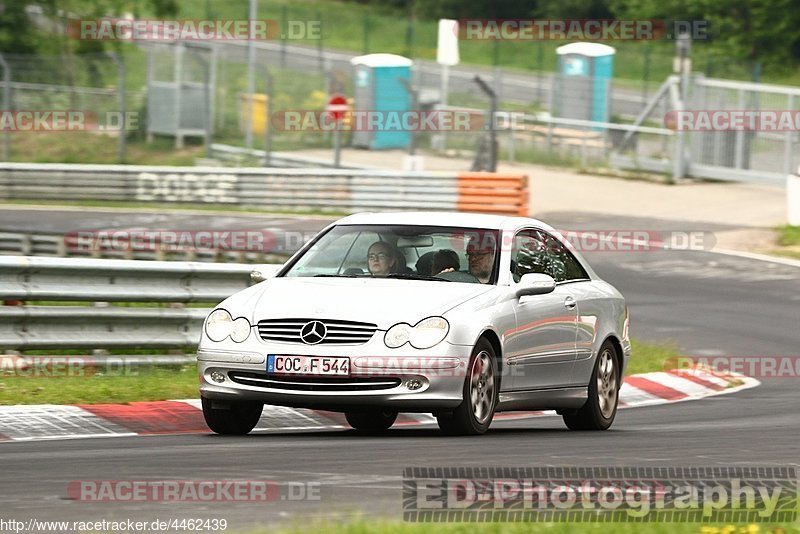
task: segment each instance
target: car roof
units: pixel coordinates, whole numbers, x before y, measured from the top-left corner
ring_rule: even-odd
[[[433,226],[473,227],[478,228],[507,230],[517,228],[521,226],[534,226],[551,229],[547,224],[532,218],[490,214],[454,212],[422,211],[418,212],[366,212],[350,215],[337,221],[337,225],[387,224]]]

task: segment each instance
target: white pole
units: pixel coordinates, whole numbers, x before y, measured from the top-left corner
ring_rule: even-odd
[[[800,176],[791,174],[787,176],[786,190],[787,208],[787,216],[788,224],[795,226],[800,226]],[[797,173],[800,173],[800,169],[798,169]]]
[[[449,75],[449,65],[442,65],[441,84],[441,103],[442,107],[447,106],[448,97]]]
[[[334,168],[340,168],[341,158],[341,121],[336,121],[336,128],[334,131]]]

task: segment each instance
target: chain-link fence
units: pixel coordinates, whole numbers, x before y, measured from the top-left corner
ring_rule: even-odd
[[[310,123],[295,129],[284,128],[279,118],[284,112],[320,113],[332,93],[355,94],[355,71],[350,61],[354,54],[279,42],[186,44],[148,43],[126,49],[124,55],[94,54],[54,57],[1,55],[3,109],[9,111],[85,110],[95,116],[95,127],[66,133],[3,131],[4,159],[43,160],[27,144],[25,135],[50,135],[55,142],[100,148],[112,155],[111,161],[125,161],[125,139],[132,134],[129,129],[99,128],[110,119],[129,112],[139,118],[137,129],[152,139],[163,136],[180,146],[185,137],[212,143],[263,150],[269,152],[333,146],[333,133]],[[498,159],[573,166],[604,165],[670,173],[676,158],[673,132],[665,128],[664,117],[676,104],[662,93],[654,103],[658,86],[648,87],[646,99],[641,88],[626,86],[614,78],[607,91],[608,124],[587,124],[569,114],[581,108],[589,97],[552,74],[523,73],[507,69],[459,65],[450,69],[446,95],[442,95],[442,67],[430,61],[414,61],[409,87],[415,94],[418,109],[463,110],[482,117],[481,127],[462,131],[416,132],[414,146],[434,152],[473,158],[490,135],[490,99],[474,80],[477,74],[495,92],[501,117],[496,117]],[[684,136],[688,175],[727,179],[776,181],[800,163],[796,131],[707,131]],[[693,83],[688,108],[704,110],[797,110],[800,91],[787,87],[699,78]],[[253,46],[254,87],[252,101],[248,91],[248,47]],[[240,155],[241,163],[263,164],[263,157],[248,159]],[[515,113],[525,118],[517,128],[508,117]],[[347,146],[351,132],[344,133],[342,142]],[[639,115],[633,130],[627,127]],[[639,116],[650,104],[647,117]]]
[[[31,135],[49,135],[53,143],[73,144],[80,142],[101,146],[105,150],[116,153],[116,158],[122,162],[125,157],[125,132],[136,127],[138,117],[135,110],[141,107],[142,92],[127,89],[126,66],[118,55],[112,53],[53,56],[0,54],[0,65],[3,71],[0,95],[3,114],[2,137],[2,158],[7,161],[14,153],[20,160],[35,156],[35,144],[29,142]]]

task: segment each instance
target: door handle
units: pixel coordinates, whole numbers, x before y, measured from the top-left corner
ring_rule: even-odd
[[[574,298],[570,296],[567,296],[564,302],[564,304],[565,308],[570,309],[570,310],[575,308],[576,306],[576,302]]]

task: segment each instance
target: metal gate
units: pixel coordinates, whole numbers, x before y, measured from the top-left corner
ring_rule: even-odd
[[[737,129],[726,131],[694,131],[690,133],[688,172],[690,176],[725,180],[784,185],[787,176],[800,165],[800,151],[798,147],[798,132],[792,129],[785,131],[766,131]],[[708,111],[758,110],[797,111],[800,100],[800,88],[784,86],[714,79],[697,76],[692,83],[689,109]]]

